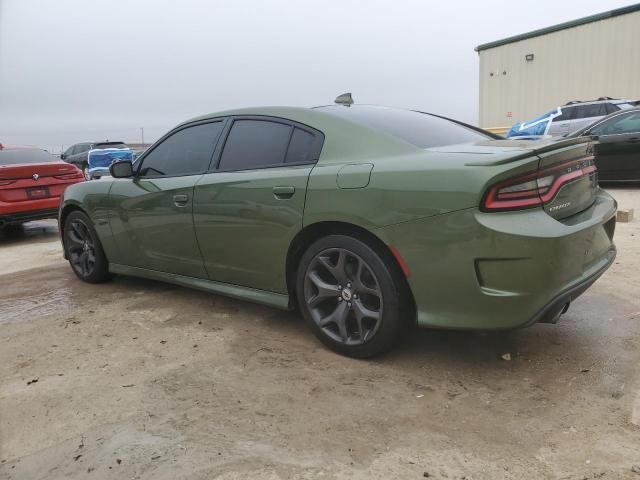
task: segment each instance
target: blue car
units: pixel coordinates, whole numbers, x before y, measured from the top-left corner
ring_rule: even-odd
[[[128,148],[121,149],[117,148],[108,148],[106,149],[93,149],[88,152],[88,167],[87,180],[97,179],[105,175],[109,176],[109,166],[116,161],[134,161],[134,152]]]

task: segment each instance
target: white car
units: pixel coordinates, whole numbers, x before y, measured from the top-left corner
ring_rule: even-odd
[[[633,107],[632,101],[602,97],[597,100],[591,101],[572,101],[530,121],[515,124],[507,134],[507,138],[548,135],[553,136],[562,136],[584,127],[612,113]]]

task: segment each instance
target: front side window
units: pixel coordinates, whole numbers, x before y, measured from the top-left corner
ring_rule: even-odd
[[[284,162],[293,127],[289,125],[266,120],[247,120],[242,119],[234,121],[224,146],[219,165],[219,170],[242,170],[255,169],[280,164]]]
[[[558,122],[571,120],[576,118],[576,107],[562,107],[561,110],[562,114],[554,118],[553,122]]]
[[[631,113],[619,115],[594,127],[591,131],[592,134],[597,135],[610,135],[635,133],[640,132],[640,112],[631,112]]]
[[[219,121],[188,127],[180,130],[165,139],[144,157],[138,175],[145,177],[180,176],[202,173],[208,169],[216,143],[223,127],[223,123]]]

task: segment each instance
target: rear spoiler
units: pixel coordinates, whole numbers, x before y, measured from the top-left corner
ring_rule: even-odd
[[[532,156],[546,153],[558,149],[591,142],[593,138],[588,137],[564,138],[538,142],[529,140],[524,140],[528,145],[522,145],[527,149],[523,149],[522,153],[516,155],[487,162],[473,161],[465,163],[466,166],[491,166],[500,165],[527,158]],[[508,142],[511,140],[507,139],[503,142]]]

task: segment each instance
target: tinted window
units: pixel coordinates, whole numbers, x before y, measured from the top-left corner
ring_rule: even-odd
[[[606,103],[605,106],[605,110],[607,114],[613,113],[620,110],[616,105],[610,103]]]
[[[25,148],[23,149],[4,149],[0,150],[0,165],[35,163],[40,163],[53,162],[57,161],[57,158],[51,154],[45,151],[36,149],[29,149]]]
[[[240,170],[253,169],[283,163],[291,134],[292,127],[285,124],[260,120],[235,120],[226,141],[219,166],[220,170]]]
[[[128,147],[125,143],[121,142],[107,142],[103,143],[98,143],[93,145],[93,148],[97,149],[114,148],[128,148]]]
[[[291,138],[285,161],[288,163],[307,163],[317,160],[319,153],[317,146],[316,136],[306,131],[296,128],[295,128]]]
[[[606,112],[604,104],[592,104],[588,105],[582,105],[575,108],[577,112],[575,118],[579,119],[584,118],[588,118],[600,116],[605,116]]]
[[[575,119],[576,111],[576,107],[562,107],[561,110],[562,114],[554,118],[553,122],[557,122],[570,120]]]
[[[218,138],[222,130],[222,122],[215,122],[189,127],[178,131],[164,140],[144,157],[140,172],[141,176],[180,176],[200,173],[207,170]]]
[[[619,115],[594,127],[590,132],[596,135],[609,135],[633,133],[640,132],[640,112],[631,112],[631,113]]]
[[[338,106],[320,107],[326,112],[350,120],[368,127],[400,138],[420,148],[427,148],[461,143],[476,142],[494,138],[449,120],[419,112],[376,106],[354,106],[350,107]]]

